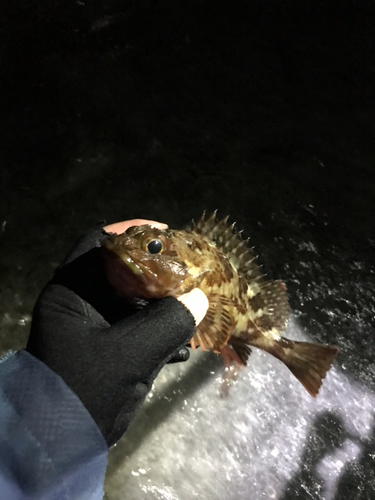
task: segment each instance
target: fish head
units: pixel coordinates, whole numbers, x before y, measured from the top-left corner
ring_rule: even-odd
[[[147,225],[130,227],[121,235],[110,234],[102,243],[106,265],[107,275],[110,282],[119,293],[126,297],[137,297],[146,299],[180,295],[189,291],[195,286],[200,273],[191,261],[190,251],[183,231],[177,231],[166,229],[161,230]]]

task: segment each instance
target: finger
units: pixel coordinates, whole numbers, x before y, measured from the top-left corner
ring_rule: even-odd
[[[76,259],[82,255],[88,252],[92,249],[96,247],[100,246],[100,243],[104,236],[103,233],[103,222],[99,222],[88,230],[78,239],[73,247],[62,262],[62,266]]]
[[[206,314],[207,310],[209,306],[209,302],[207,297],[201,289],[195,288],[191,292],[184,294],[176,298],[181,302],[188,308],[194,317],[197,327],[203,319]]]
[[[159,229],[167,229],[168,225],[156,221],[143,219],[135,219],[131,220],[125,221],[115,223],[108,225],[103,228],[107,233],[121,234],[126,231],[129,227],[138,226],[146,224]]]
[[[98,352],[107,349],[111,350],[113,358],[119,359],[119,364],[116,369],[124,370],[127,374],[131,374],[139,380],[148,379],[153,373],[156,377],[155,370],[171,359],[179,349],[186,346],[194,334],[196,326],[194,318],[188,308],[181,301],[168,297],[152,303],[128,317],[111,326],[108,330],[108,334],[101,337],[103,344],[99,346]]]
[[[190,356],[189,350],[185,347],[181,347],[176,351],[168,362],[168,364],[171,364],[179,362],[184,362],[188,360]]]

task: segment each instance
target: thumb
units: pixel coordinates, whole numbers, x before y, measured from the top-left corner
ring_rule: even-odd
[[[195,320],[196,325],[198,326],[205,316],[209,306],[209,302],[207,297],[201,289],[195,288],[190,292],[182,295],[178,297],[178,300],[184,304],[189,310],[193,316]]]

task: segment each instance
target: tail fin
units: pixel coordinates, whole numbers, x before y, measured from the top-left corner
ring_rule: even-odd
[[[339,351],[338,346],[320,345],[304,342],[291,341],[282,337],[276,349],[269,349],[269,352],[285,363],[285,364],[306,389],[312,397],[316,397],[322,384],[322,381],[325,377]]]

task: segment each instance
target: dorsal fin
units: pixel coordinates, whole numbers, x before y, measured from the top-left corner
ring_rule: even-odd
[[[248,245],[248,239],[244,240],[241,235],[242,231],[235,232],[234,229],[236,223],[228,224],[229,215],[218,222],[216,218],[217,210],[215,210],[206,220],[206,212],[204,212],[196,224],[193,220],[190,227],[191,231],[201,234],[212,240],[221,251],[227,255],[233,265],[238,271],[239,274],[246,278],[248,282],[252,281],[264,282],[264,277],[259,267],[255,262],[255,257],[251,249]]]

